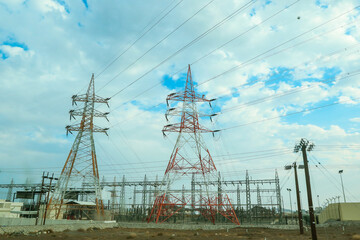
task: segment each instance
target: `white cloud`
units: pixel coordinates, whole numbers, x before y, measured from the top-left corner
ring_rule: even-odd
[[[42,12],[45,13],[54,11],[58,11],[63,14],[64,17],[66,12],[65,7],[58,2],[57,2],[53,0],[35,0],[34,3],[37,8]]]
[[[335,1],[326,9],[322,9],[313,2],[300,2],[267,22],[250,31],[192,66],[194,81],[201,83],[251,59],[251,63],[200,85],[199,90],[207,93],[210,98],[232,93],[236,88],[239,95],[221,101],[222,109],[237,107],[248,102],[298,89],[304,86],[311,86],[308,90],[265,101],[219,115],[216,119],[214,128],[220,129],[244,124],[248,125],[221,132],[221,138],[217,141],[210,136],[204,136],[213,155],[225,155],[233,153],[285,147],[290,149],[303,136],[320,145],[344,145],[357,143],[359,135],[353,132],[348,120],[334,124],[331,110],[325,111],[323,121],[305,122],[312,113],[295,115],[289,118],[276,118],[282,115],[320,105],[325,101],[344,101],[341,105],[358,106],[360,82],[356,76],[327,85],[318,83],[324,76],[325,70],[335,67],[344,73],[359,69],[359,47],[352,46],[359,43],[358,33],[359,21],[351,22],[355,16],[341,18],[267,53],[267,58],[258,55],[352,8],[358,3],[354,1]],[[2,1],[12,12],[0,7],[0,14],[3,19],[0,24],[0,43],[12,37],[29,46],[28,52],[19,47],[0,46],[1,52],[8,54],[9,58],[0,60],[0,81],[4,90],[1,96],[0,116],[1,122],[0,134],[1,158],[10,159],[12,167],[21,167],[26,161],[40,167],[50,164],[61,168],[73,141],[72,136],[66,139],[64,126],[69,124],[68,110],[72,108],[70,96],[85,88],[93,71],[96,75],[116,56],[140,35],[140,31],[164,6],[158,1],[121,1],[89,2],[91,11],[86,9],[80,1],[66,1],[70,10],[69,14],[63,5],[51,0],[28,1],[25,6],[22,1]],[[163,140],[161,129],[166,122],[163,110],[149,111],[132,104],[123,104],[161,81],[164,74],[170,74],[191,63],[283,8],[289,3],[277,1],[264,7],[260,4],[254,5],[257,14],[252,18],[248,14],[251,8],[230,20],[198,42],[165,63],[110,100],[110,123],[96,120],[100,127],[122,122],[109,130],[110,137],[96,135],[99,165],[110,165],[105,172],[109,177],[125,173],[129,178],[142,179],[145,172],[152,176],[163,173],[174,143],[174,134]],[[242,1],[215,1],[208,7],[138,62],[97,93],[103,97],[111,96],[145,73],[243,4]],[[96,90],[100,88],[124,68],[199,9],[206,2],[193,0],[191,9],[186,7],[185,1],[100,76],[96,80]],[[224,164],[219,157],[218,167],[226,176],[243,178],[243,169],[278,168],[281,175],[282,166],[295,160],[297,156],[291,154],[253,161]],[[359,153],[348,149],[341,152],[314,151],[312,154],[325,164],[356,164]],[[166,95],[172,91],[161,85],[135,98],[138,102],[148,107],[165,102]],[[316,38],[293,48],[289,47],[345,24],[356,27],[348,36],[343,28]],[[271,82],[266,82],[270,74],[281,69],[290,69],[291,80],[285,75]],[[313,172],[315,184],[320,186],[328,182],[316,168]],[[337,190],[330,187],[325,190],[317,188],[324,196],[337,194]],[[257,78],[259,82],[251,86],[241,86]],[[265,172],[258,177],[273,177],[273,172]],[[349,176],[348,182],[358,182],[358,176]],[[348,115],[352,123],[358,122],[357,117]],[[165,161],[151,165],[155,169],[143,167],[157,161]],[[268,118],[273,120],[250,124]],[[0,176],[0,180],[6,181],[5,176]],[[271,26],[276,26],[276,31],[272,30]],[[356,189],[354,184],[348,188]]]
[[[358,103],[349,97],[347,96],[340,96],[339,98],[339,102],[345,104],[356,104]]]
[[[360,122],[360,118],[351,118],[350,121],[353,122]]]
[[[14,46],[4,45],[0,45],[0,51],[1,51],[10,57],[20,56],[27,57],[31,57],[35,54],[34,51],[30,50],[31,51],[27,51],[20,47]]]

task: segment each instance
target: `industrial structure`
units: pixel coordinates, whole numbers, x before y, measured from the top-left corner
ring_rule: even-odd
[[[236,214],[240,223],[265,224],[273,224],[282,222],[283,213],[281,200],[279,179],[275,171],[275,178],[263,179],[252,179],[246,170],[246,174],[244,179],[223,180],[219,174],[217,180],[208,183],[216,188],[216,193],[219,194],[227,193],[233,205]],[[141,222],[146,221],[152,209],[154,200],[154,196],[159,190],[163,182],[156,179],[152,180],[145,176],[143,181],[128,181],[124,175],[120,181],[104,181],[100,182],[100,186],[103,191],[109,191],[111,195],[110,199],[104,203],[104,209],[111,213],[112,219],[119,221],[137,221]],[[48,182],[43,185],[41,183],[33,184],[22,184],[16,183],[0,184],[0,188],[13,190],[13,200],[25,202],[24,207],[21,217],[36,217],[33,210],[37,210],[41,189],[43,189],[43,196],[46,196],[52,188]],[[203,190],[204,182],[192,179],[189,184],[178,190],[176,192],[187,194],[191,197],[200,194],[200,189]],[[184,212],[176,217],[176,222],[183,223],[181,222],[195,223],[207,221],[196,214],[191,205],[189,211]],[[73,189],[73,191],[81,192],[80,199],[86,199],[86,193],[80,189]],[[217,218],[216,222],[226,223],[226,218]],[[82,187],[87,188],[91,186],[89,183],[84,183]],[[42,198],[41,205],[46,204],[46,198]],[[206,194],[202,190],[201,195]]]
[[[216,99],[206,99],[204,95],[196,93],[189,64],[184,91],[169,94],[166,99],[168,108],[165,115],[167,121],[174,119],[179,121],[165,125],[162,130],[164,137],[169,132],[176,132],[178,135],[162,180],[149,178],[145,175],[143,181],[127,181],[124,174],[119,182],[116,177],[111,181],[100,181],[93,132],[107,133],[108,128],[102,128],[94,125],[94,117],[101,117],[107,119],[108,114],[95,109],[95,103],[104,103],[108,105],[109,98],[103,98],[95,95],[94,76],[93,74],[85,94],[72,96],[73,106],[82,101],[84,105],[81,109],[70,110],[70,120],[81,115],[81,123],[66,126],[67,133],[78,132],[59,178],[43,173],[41,184],[18,184],[12,179],[10,184],[0,184],[0,188],[7,188],[6,200],[2,200],[0,204],[5,209],[3,215],[27,218],[36,218],[36,223],[45,224],[46,219],[106,220],[150,222],[161,223],[221,223],[238,224],[242,223],[261,224],[269,224],[286,223],[285,219],[279,179],[276,169],[274,179],[251,179],[246,169],[244,179],[225,179],[217,169],[210,153],[202,137],[202,133],[215,133],[219,131],[206,128],[199,123],[201,119],[209,118],[211,120],[217,114],[212,111],[212,102]],[[329,205],[319,216],[320,223],[332,220],[358,220],[357,216],[358,204],[340,203]],[[310,223],[313,239],[316,239],[315,219],[312,200],[308,164],[306,153],[314,148],[314,144],[302,138],[300,143],[295,146],[294,152],[303,152],[304,168],[308,193]],[[297,196],[300,232],[303,232],[303,220],[300,202],[296,163],[285,167],[289,170],[294,168]],[[110,199],[103,203],[102,192],[110,192]],[[198,113],[198,104],[203,110],[208,103],[210,110],[203,113]],[[17,206],[16,212],[8,210],[12,204]],[[22,204],[9,203],[21,200]]]
[[[93,117],[102,117],[107,119],[107,113],[103,113],[95,109],[95,103],[108,104],[109,98],[103,98],[95,95],[94,78],[93,73],[89,85],[85,94],[77,95],[72,95],[72,104],[77,106],[77,102],[84,102],[83,108],[68,111],[70,114],[70,120],[76,116],[80,116],[82,121],[78,124],[66,126],[67,133],[78,132],[61,173],[49,200],[44,217],[59,219],[64,218],[66,204],[70,204],[66,200],[80,200],[79,197],[86,194],[87,206],[94,206],[94,216],[89,216],[89,218],[95,218],[100,219],[103,214],[103,204],[99,179],[99,175],[93,132],[101,132],[107,134],[107,128],[102,128],[94,125]],[[85,183],[89,183],[89,187],[80,186]]]
[[[198,112],[198,103],[208,103],[211,107],[211,102],[216,99],[206,99],[204,95],[198,94],[195,90],[190,68],[189,64],[184,91],[169,94],[166,99],[168,107],[165,116],[167,120],[172,117],[180,118],[180,122],[166,125],[162,130],[164,135],[168,132],[177,132],[178,136],[162,181],[159,191],[155,193],[155,198],[153,207],[148,218],[148,222],[153,221],[157,223],[161,223],[166,221],[171,217],[178,217],[178,215],[183,215],[190,210],[192,215],[201,215],[214,224],[216,220],[217,214],[219,214],[236,224],[240,224],[233,207],[227,194],[223,192],[216,191],[216,187],[210,183],[217,180],[217,170],[210,153],[203,140],[201,134],[204,133],[212,133],[217,132],[206,128],[199,124],[199,118],[204,117],[211,117],[215,115],[214,113],[204,114]],[[196,192],[196,194],[189,194],[184,187],[192,179],[195,181],[202,181],[203,190],[191,188],[191,192]],[[175,107],[177,102],[181,103],[178,109]]]

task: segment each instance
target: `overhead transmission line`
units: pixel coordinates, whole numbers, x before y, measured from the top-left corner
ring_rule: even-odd
[[[287,6],[269,17],[257,24],[252,27],[246,31],[243,32],[238,35],[234,38],[209,53],[198,59],[194,62],[190,65],[194,64],[204,58],[211,54],[213,52],[228,44],[233,41],[239,37],[244,35],[252,30],[257,27],[271,19],[292,6],[296,3],[300,1],[301,0],[298,0],[296,1],[288,6]],[[134,99],[148,91],[154,88],[162,83],[162,81],[147,89],[134,97],[133,99]],[[173,76],[177,74],[187,68],[187,66],[184,67],[180,69],[176,72],[170,75]],[[183,48],[179,50],[185,50],[185,48]],[[195,38],[193,41],[196,40]],[[207,31],[209,31],[208,29]]]
[[[216,0],[211,0],[203,6],[196,12],[179,25],[164,37],[154,45],[151,47],[139,57],[123,69],[118,73],[110,80],[97,91],[99,91],[109,84],[127,70],[134,65],[141,59],[151,51],[159,45],[179,29],[193,18],[199,13],[203,10],[213,2]]]
[[[315,151],[338,151],[351,150],[355,150],[360,151],[360,146],[359,144],[347,145],[337,145],[331,144],[333,145],[316,145],[316,148],[312,150]]]
[[[360,5],[359,5],[347,11],[340,14],[335,17],[324,22],[308,30],[289,39],[266,51],[262,53],[257,55],[254,57],[223,72],[209,79],[198,84],[199,86],[203,84],[213,80],[219,77],[229,73],[235,71],[244,65],[247,64],[252,61],[263,55],[272,51],[296,39],[313,31],[343,16],[359,8],[360,8]]]
[[[254,100],[244,103],[239,104],[239,105],[227,108],[226,108],[219,113],[219,114],[223,114],[232,111],[258,104],[278,98],[291,95],[294,94],[309,90],[319,86],[320,85],[310,85],[308,86],[304,86],[275,94],[269,96]],[[355,71],[342,74],[342,76],[341,77],[336,79],[337,80],[347,79],[351,77],[356,76],[360,74],[360,69]],[[316,82],[317,83],[326,83],[331,81],[334,80],[332,76],[322,81]]]
[[[341,48],[341,50],[338,50],[329,54],[318,57],[314,60],[301,63],[293,67],[293,70],[295,70],[303,65],[308,65],[316,62],[321,59],[324,59],[349,50],[349,48],[352,48],[360,45],[360,43],[357,43],[350,46]],[[274,81],[282,79],[283,78],[277,77],[279,78],[269,78],[268,74],[264,76],[258,78],[249,82],[233,87],[234,88],[238,90],[242,87],[246,87],[246,89],[248,89],[256,86],[255,83],[259,82],[264,79],[263,83],[273,82]],[[359,49],[347,54],[346,56],[356,53],[358,54],[360,51]],[[218,99],[231,95],[231,93],[227,94],[224,94],[217,98]]]
[[[107,85],[115,79],[121,74],[134,64],[149,52],[157,46],[184,25],[201,11],[213,2],[215,0],[212,0],[206,4],[195,13],[177,27],[171,32],[167,35],[161,40],[152,47],[146,52],[120,72],[113,78],[107,83],[106,82],[105,86]],[[267,18],[263,20],[246,31],[241,33],[241,34],[224,44],[220,47],[218,49],[222,47],[231,42],[237,38],[245,34],[250,31],[269,20],[287,9],[296,3],[300,1],[301,0],[298,0],[293,3],[289,5]],[[211,52],[194,62],[194,63],[201,60],[201,59],[206,57],[208,55],[217,50],[216,48],[215,50]],[[178,72],[182,71],[184,69],[180,69]],[[187,67],[183,68],[186,69],[186,68]]]
[[[222,131],[229,130],[235,128],[241,127],[253,124],[267,121],[290,116],[298,114],[312,111],[324,108],[333,106],[344,103],[349,102],[354,100],[358,100],[360,98],[355,98],[347,100],[336,102],[316,107],[310,108],[303,110],[286,114],[285,114],[278,116],[264,119],[246,123],[233,126],[221,129],[218,130]]]
[[[150,25],[153,22],[160,16],[177,0],[174,0],[168,5],[158,14],[151,20],[149,22],[140,32],[141,35],[137,38],[126,48],[121,51],[120,52],[115,58],[111,60],[111,62],[106,65],[100,72],[100,73],[95,76],[95,78],[97,78],[103,73],[113,64],[123,55],[142,38],[153,28],[175,8],[173,8],[171,9],[155,23],[147,30],[146,30]],[[76,95],[77,95],[84,90],[87,86],[86,84]],[[179,3],[175,5],[175,7],[179,5],[183,0],[179,0],[181,1]]]
[[[243,32],[242,32],[223,44],[207,53],[191,63],[191,65],[193,65],[205,58],[224,47],[225,46],[236,40],[247,33],[263,24],[288,9],[297,3],[301,1],[300,0],[296,0],[298,1],[293,2],[289,5],[285,6],[286,7],[280,10],[256,24],[247,30]]]
[[[150,31],[159,23],[176,8],[179,4],[183,2],[183,0],[181,0],[176,4],[168,11],[161,17],[149,28],[143,33],[134,41],[126,48],[116,57],[99,73],[95,76],[97,78],[103,73],[113,64],[123,55],[131,48],[141,39]],[[174,2],[176,1],[174,0],[173,2],[160,13],[160,15]],[[145,29],[149,26],[147,25],[144,29]],[[104,87],[104,85],[102,88],[97,91],[99,91]]]
[[[234,71],[240,68],[240,67],[244,67],[257,62],[278,54],[305,43],[310,41],[314,39],[344,27],[344,25],[335,28],[331,30],[314,36],[291,46],[270,54],[262,58],[259,58],[259,57],[276,49],[302,36],[328,23],[336,19],[341,17],[347,13],[353,11],[353,9],[352,9],[329,20],[317,26],[298,35],[288,40],[257,55],[256,56],[249,59],[239,65],[232,68],[205,81],[199,83],[198,86],[199,86],[205,83],[213,80],[225,74],[229,73],[229,70]],[[121,106],[133,100],[148,91],[154,88],[162,83],[162,81],[147,89],[139,94],[134,98],[120,105]],[[173,76],[176,74],[181,71],[181,70],[170,75]],[[359,8],[360,6],[356,7]]]
[[[298,64],[295,68],[300,66],[303,65],[307,65],[315,62],[319,60],[319,59],[323,59],[345,52],[354,47],[356,47],[360,45],[360,43],[355,43],[357,44],[350,45],[344,48],[344,47],[328,54],[317,58],[315,61],[308,61],[304,63]],[[241,87],[250,85],[252,86],[249,86],[249,88],[255,86],[255,85],[251,85],[255,83],[265,79],[268,77],[266,76],[262,78],[259,78],[250,82],[234,87],[236,88],[240,88]],[[135,115],[131,118],[120,121],[111,125],[111,127],[113,127],[119,124],[127,121],[142,114],[142,113]],[[148,109],[153,109],[165,103],[161,102],[151,107]],[[230,94],[224,94],[217,98],[218,99],[219,99],[232,95],[232,93],[228,93]],[[275,79],[270,79],[265,82],[268,82],[275,81],[281,79],[279,78],[273,78]],[[131,100],[120,105],[119,107],[126,104],[127,103],[131,102]],[[357,53],[360,51],[358,50],[355,51],[351,53]],[[269,98],[273,96],[272,94]],[[259,99],[258,100],[254,100],[254,101],[258,101]],[[343,77],[346,78],[346,77],[347,76]]]
[[[334,183],[332,179],[327,176],[326,175],[323,171],[321,171],[325,177],[327,177],[339,191],[340,192],[342,192],[341,187],[340,189],[341,183],[339,183],[338,179],[334,177],[332,173],[322,164],[320,162],[315,156],[311,155],[310,156],[310,160],[313,161],[313,162],[320,171],[321,169],[317,166],[321,166],[328,174],[330,176],[334,179],[336,183]],[[358,199],[346,188],[344,188],[349,195],[351,195],[351,196],[354,200],[358,201],[360,199]],[[317,164],[312,160],[313,158],[317,163]]]
[[[244,10],[249,7],[255,2],[258,0],[250,0],[250,1],[240,7],[233,12],[222,20],[207,30],[191,41],[185,45],[156,65],[139,77],[118,91],[113,95],[111,96],[112,98],[117,95],[124,91],[126,89],[134,84],[140,80],[148,74],[166,62],[170,59],[177,55],[182,51],[186,49],[216,29],[222,25],[226,22],[240,13]]]
[[[277,154],[281,154],[285,152],[292,151],[292,148],[288,148],[284,147],[282,148],[278,148],[270,149],[255,151],[250,151],[234,153],[230,154],[215,155],[211,156],[216,159],[221,157],[228,156],[233,158],[237,156],[239,160],[239,162],[251,160],[256,160],[257,157],[262,158],[267,155],[271,156]],[[135,165],[151,164],[152,165],[155,163],[167,163],[162,160],[158,160],[160,161],[142,162],[144,163],[136,162],[112,163],[110,164],[99,164],[99,167],[114,166]],[[26,169],[31,170],[38,169],[42,169],[45,167],[41,167],[33,168],[24,167],[18,168],[20,167],[12,168],[14,167],[10,167],[6,168],[2,168],[2,170],[6,171],[11,170],[24,170]],[[61,171],[62,167],[52,167],[48,166],[47,169],[57,169]],[[228,160],[224,160],[222,161],[226,161]],[[104,148],[101,149],[105,150]]]
[[[126,172],[130,174],[133,173],[133,168],[123,168],[115,169],[117,168],[112,168],[110,169],[102,169],[102,172],[105,172],[106,175],[113,174],[118,174],[120,173],[121,175],[126,174]],[[142,174],[147,174],[149,177],[148,173],[153,173],[154,175],[163,171],[163,166],[156,167],[152,166],[148,167],[146,167],[142,169],[137,169],[142,171],[139,172],[138,170],[137,175]],[[283,167],[278,166],[274,166],[272,167],[257,169],[252,169],[250,170],[252,174],[258,174],[275,169],[276,168],[280,169]],[[8,173],[17,174],[24,174],[24,170],[14,169],[10,170],[4,169],[4,172]],[[236,170],[232,170],[234,171],[220,171],[223,173],[229,173],[228,176],[233,175],[239,175],[239,173],[243,171]],[[143,179],[142,175],[141,177],[133,177],[128,175],[125,179],[134,179],[134,178],[142,180]],[[60,170],[54,173],[60,173],[62,169],[58,168],[56,168]],[[216,165],[222,166],[223,164],[220,163]],[[27,170],[33,169],[35,168],[31,168],[29,169],[24,169]],[[125,171],[122,173],[118,172],[120,171]],[[290,173],[293,171],[288,171],[286,172]],[[98,166],[102,166],[104,165],[100,165]],[[30,174],[32,173],[28,173],[26,174]],[[354,166],[353,164],[352,167]],[[156,171],[153,170],[155,169]]]

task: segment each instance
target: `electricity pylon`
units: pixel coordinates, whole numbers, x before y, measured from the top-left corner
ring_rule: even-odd
[[[217,170],[210,153],[203,140],[201,134],[204,133],[213,133],[218,131],[205,128],[199,124],[199,118],[206,117],[212,117],[217,114],[204,114],[198,113],[197,106],[198,103],[208,103],[211,107],[211,102],[216,99],[206,99],[204,95],[196,93],[192,79],[190,66],[189,64],[185,88],[184,91],[168,95],[167,99],[168,109],[165,116],[168,121],[170,117],[179,117],[181,122],[165,125],[162,131],[165,137],[167,132],[178,132],[178,137],[164,175],[162,187],[156,196],[152,210],[148,218],[148,222],[153,221],[160,223],[167,221],[170,217],[174,216],[176,222],[176,216],[185,211],[186,207],[190,204],[190,209],[192,213],[193,217],[201,215],[214,224],[218,213],[227,218],[234,223],[239,224],[237,217],[227,195],[219,192],[216,186],[209,182],[216,182],[217,178]],[[181,189],[185,181],[203,181],[206,189],[195,189],[194,183],[190,193],[183,190],[176,190],[176,188]],[[181,102],[180,109],[173,107],[174,102]]]
[[[103,205],[99,177],[98,167],[93,132],[101,132],[107,134],[108,128],[102,128],[93,124],[93,117],[103,117],[107,119],[108,113],[103,113],[95,109],[95,103],[104,103],[108,105],[109,98],[103,98],[95,95],[94,80],[94,73],[91,78],[86,94],[76,95],[72,95],[72,105],[77,105],[77,101],[85,103],[82,109],[70,110],[70,120],[76,116],[81,116],[81,122],[78,124],[66,126],[67,134],[78,130],[78,132],[56,185],[48,204],[47,205],[48,218],[53,218],[58,219],[64,211],[65,200],[78,200],[79,196],[87,195],[87,201],[95,203],[96,217],[100,219],[103,214]],[[75,188],[82,191],[74,191]],[[87,183],[85,185],[81,183]]]

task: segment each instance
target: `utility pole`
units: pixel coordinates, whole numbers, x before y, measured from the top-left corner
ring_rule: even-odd
[[[304,233],[303,226],[302,212],[301,207],[300,194],[298,181],[297,170],[297,166],[296,162],[294,162],[293,167],[294,167],[295,179],[296,190],[297,200],[298,214],[298,218],[299,224],[300,234],[302,234]],[[300,169],[300,166],[299,167]]]
[[[48,193],[45,199],[45,203],[47,207],[47,205],[49,200],[50,194],[50,193],[52,190],[52,181],[54,180],[58,180],[58,178],[54,178],[54,174],[53,172],[52,177],[48,177],[50,180],[49,186]],[[47,208],[45,208],[45,210],[43,220],[43,225],[45,225],[47,213]]]
[[[303,138],[302,138],[299,144],[295,145],[294,152],[296,153],[300,151],[301,150],[303,158],[304,165],[305,175],[307,190],[308,202],[309,208],[310,222],[311,226],[312,240],[317,240],[317,236],[316,229],[314,213],[312,195],[311,191],[310,176],[309,172],[307,155],[307,151],[311,151],[314,147],[315,146],[313,143],[309,143],[309,141]]]
[[[300,234],[303,234],[304,232],[303,227],[303,223],[301,207],[301,200],[299,187],[297,171],[297,168],[302,169],[304,168],[304,165],[299,165],[298,167],[295,161],[292,165],[287,165],[285,166],[285,170],[289,170],[292,168],[294,168],[295,183],[296,189],[297,202],[298,212],[298,218]]]
[[[40,191],[38,199],[37,215],[35,223],[36,226],[38,223],[39,216],[41,203],[42,194],[44,190],[43,191],[44,187],[44,179],[47,178],[49,173],[48,172],[46,177],[45,174],[45,172],[43,172],[42,178],[42,182]]]
[[[339,170],[339,173],[341,181],[342,188],[344,200],[345,204],[346,202],[346,201],[344,189],[343,181],[342,176],[343,170]]]

